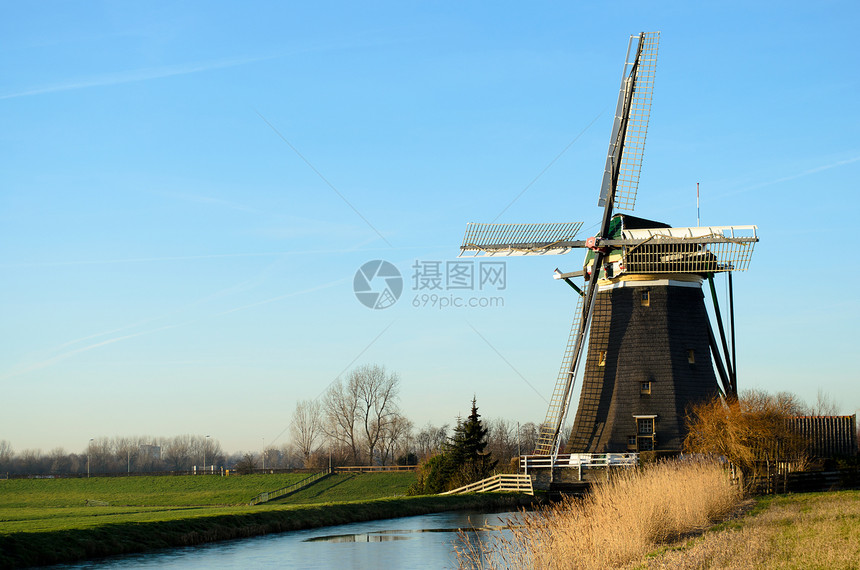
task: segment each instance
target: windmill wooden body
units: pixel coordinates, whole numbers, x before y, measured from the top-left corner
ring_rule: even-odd
[[[719,342],[711,327],[702,289],[707,280],[716,306],[713,279],[715,273],[728,273],[731,290],[731,271],[746,270],[757,238],[755,226],[733,226],[672,228],[666,224],[622,214],[613,215],[613,209],[634,209],[651,103],[659,33],[644,33],[630,37],[599,202],[603,212],[597,235],[582,241],[574,239],[582,223],[532,224],[469,224],[460,254],[499,256],[563,254],[575,248],[588,249],[582,271],[555,274],[576,291],[578,302],[556,385],[534,454],[557,456],[561,433],[571,402],[574,381],[584,362],[583,385],[567,452],[596,453],[679,449],[684,435],[685,408],[720,393],[731,398],[737,394],[734,360],[717,306]],[[582,277],[584,286],[573,282]]]

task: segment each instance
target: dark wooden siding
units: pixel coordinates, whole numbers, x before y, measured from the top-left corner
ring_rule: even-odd
[[[716,379],[710,357],[704,297],[700,287],[648,286],[649,306],[642,306],[640,300],[644,287],[622,287],[598,293],[589,340],[589,346],[579,404],[568,447],[569,452],[623,452],[628,450],[628,437],[636,435],[635,415],[655,415],[656,450],[679,450],[685,435],[684,422],[686,410],[690,404],[709,399],[718,393]],[[642,394],[641,385],[647,381],[651,382],[650,394]],[[688,363],[689,349],[695,356],[695,364]],[[606,354],[604,366],[599,365],[601,352]]]

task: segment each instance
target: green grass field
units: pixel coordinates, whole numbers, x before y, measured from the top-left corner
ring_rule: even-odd
[[[314,527],[467,508],[514,508],[526,499],[519,496],[496,496],[404,497],[406,490],[416,477],[412,472],[337,474],[321,480],[295,494],[256,506],[247,504],[258,493],[288,486],[308,476],[304,474],[235,476],[183,476],[34,480],[0,480],[0,568],[40,565],[135,552]]]
[[[148,522],[184,519],[193,517],[251,513],[297,505],[372,500],[403,495],[416,476],[410,472],[365,474],[335,474],[295,494],[262,505],[248,506],[249,501],[262,491],[271,491],[291,485],[306,478],[308,474],[286,474],[231,476],[178,476],[63,479],[16,479],[0,481],[0,534],[89,528],[127,522]]]
[[[246,504],[257,494],[293,484],[307,477],[306,473],[234,476],[168,476],[104,477],[65,479],[13,479],[0,481],[0,512],[9,508],[32,507],[84,507],[88,501],[106,502],[113,506],[221,506]]]

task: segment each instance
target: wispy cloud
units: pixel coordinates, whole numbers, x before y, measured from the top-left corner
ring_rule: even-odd
[[[728,192],[719,196],[730,196],[751,191],[808,176],[824,171],[854,163],[860,161],[860,155],[854,157],[834,162],[802,171],[801,172],[744,187],[737,190]]]
[[[104,259],[31,262],[6,264],[0,264],[0,269],[6,269],[36,267],[51,267],[120,264],[140,263],[145,262],[165,262],[257,257],[279,257],[305,255],[325,255],[366,251],[377,251],[381,249],[387,250],[390,248],[376,248],[362,249],[367,245],[376,241],[376,238],[369,238],[364,241],[347,248],[308,250],[295,250],[264,252],[219,253],[192,255],[162,256],[124,258]],[[396,248],[403,250],[414,250],[415,246]]]
[[[180,64],[115,72],[79,79],[75,79],[60,83],[0,95],[0,100],[17,98],[66,91],[123,84],[184,75],[239,66],[276,58],[280,55],[270,55],[268,56],[231,58],[201,62]]]
[[[0,373],[0,380],[9,380],[51,366],[67,359],[86,352],[123,341],[172,329],[193,325],[205,320],[222,316],[332,287],[349,280],[344,278],[313,287],[242,305],[218,312],[208,314],[176,323],[167,324],[144,330],[117,335],[122,332],[129,331],[147,324],[174,318],[188,312],[193,308],[225,296],[252,288],[262,280],[269,269],[277,261],[271,264],[258,276],[200,298],[177,310],[160,316],[152,317],[136,323],[81,337],[64,343],[44,352],[36,361],[15,366],[4,373]],[[111,337],[75,348],[71,347],[100,337]]]
[[[106,73],[83,78],[73,79],[58,83],[26,89],[0,95],[0,100],[9,99],[90,88],[116,85],[178,76],[234,67],[312,52],[349,50],[367,47],[397,44],[407,40],[398,38],[380,39],[369,34],[365,37],[343,39],[339,41],[310,46],[263,55],[230,57],[199,62],[190,62]]]
[[[5,380],[21,376],[34,371],[45,368],[71,357],[91,350],[115,343],[137,337],[183,326],[190,323],[177,324],[167,325],[153,329],[137,332],[108,339],[71,350],[63,352],[52,357],[33,363],[15,368],[4,374],[0,375],[0,379]],[[72,343],[66,343],[60,346],[67,346]],[[103,335],[91,335],[94,337]],[[83,339],[79,339],[75,342],[79,342]]]

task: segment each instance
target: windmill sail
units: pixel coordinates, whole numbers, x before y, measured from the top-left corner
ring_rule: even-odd
[[[623,247],[621,270],[632,273],[714,273],[747,270],[756,241],[756,226],[719,226],[717,227],[704,227],[628,230],[622,232],[623,237],[628,240],[640,240],[638,244]]]
[[[575,361],[580,351],[581,345],[584,341],[584,332],[582,326],[584,297],[579,296],[571,327],[568,342],[563,357],[557,380],[544,422],[541,424],[534,454],[539,455],[550,455],[556,452],[556,447],[559,440],[558,436],[563,424],[575,378]]]
[[[631,36],[618,100],[598,206],[604,206],[611,190],[614,168],[617,164],[617,181],[614,198],[614,208],[631,211],[634,209],[651,107],[659,39],[659,32],[654,32]]]
[[[470,252],[473,256],[516,255],[531,255],[564,254],[573,248],[565,243],[572,241],[582,226],[581,222],[567,223],[503,224],[468,224],[461,249],[461,256]]]

